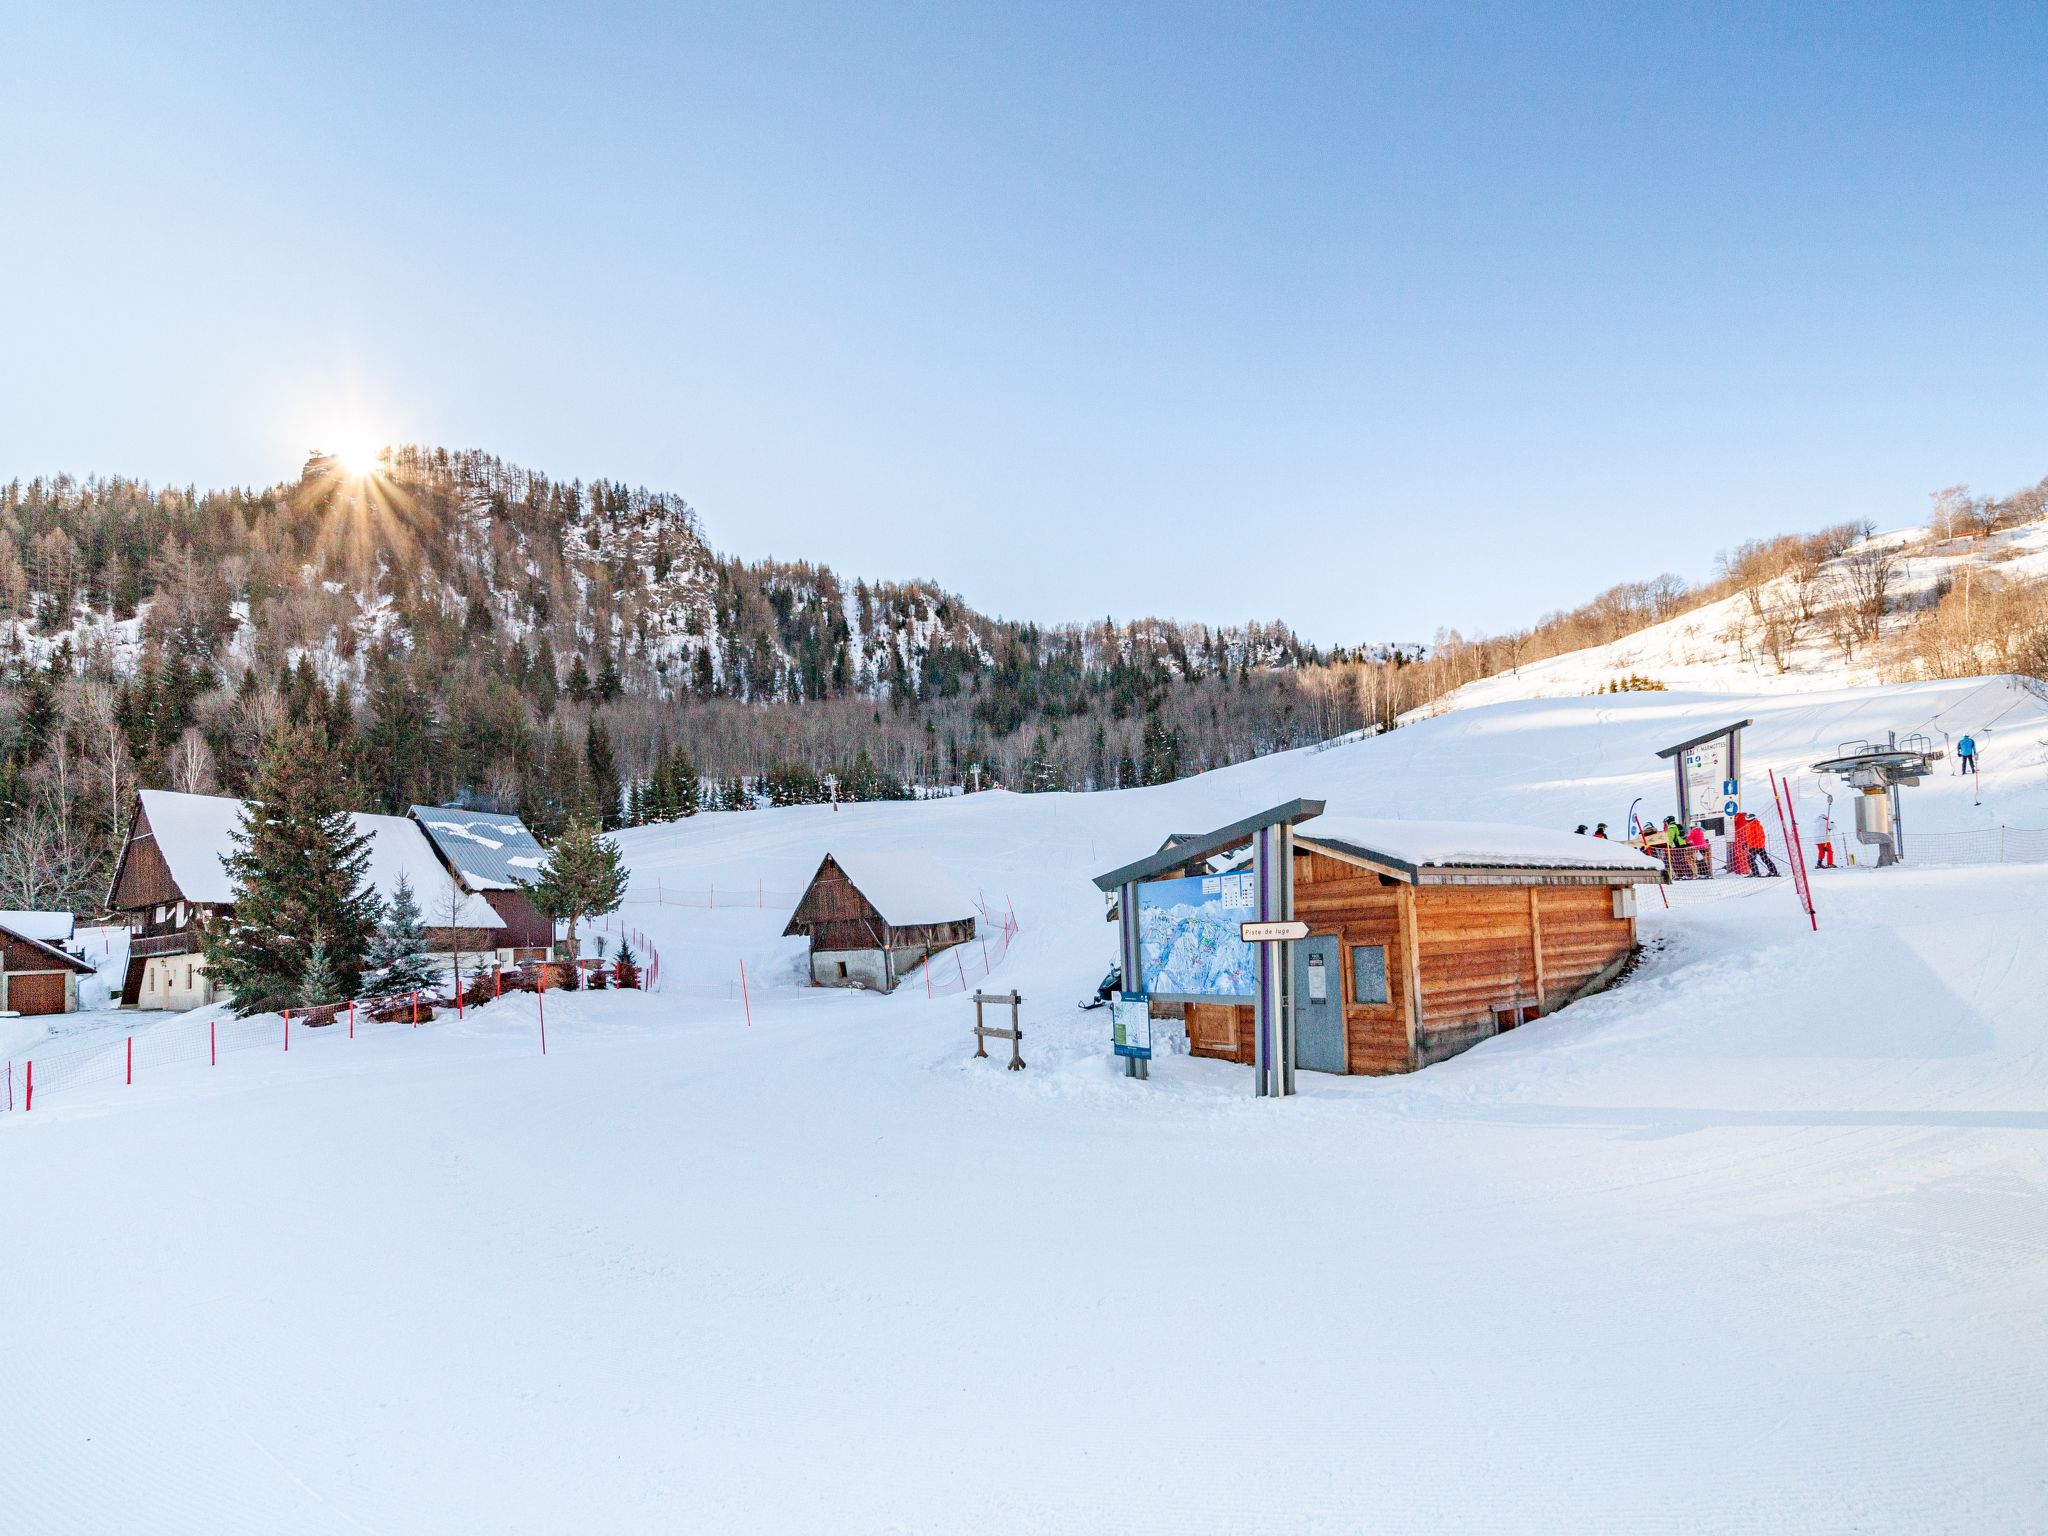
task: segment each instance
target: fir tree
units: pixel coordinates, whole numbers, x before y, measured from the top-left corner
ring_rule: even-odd
[[[356,990],[375,920],[377,898],[364,882],[370,846],[339,802],[339,772],[318,723],[283,727],[268,744],[227,865],[235,898],[232,914],[210,926],[205,936],[206,955],[215,982],[233,994],[236,1011],[245,1016],[293,1005],[302,992],[311,944],[322,943],[333,982],[344,996]]]
[[[533,901],[546,916],[567,923],[568,954],[575,955],[577,924],[584,918],[614,913],[623,902],[627,879],[616,844],[601,835],[592,820],[580,817],[572,820],[548,853],[532,891]]]
[[[401,875],[372,940],[365,968],[364,991],[375,996],[401,995],[434,987],[438,972],[429,957],[417,899],[408,878]]]
[[[304,969],[300,979],[296,1006],[303,1008],[318,1008],[345,1001],[347,990],[343,985],[333,957],[324,939],[316,938],[307,949]]]
[[[590,795],[602,830],[615,830],[620,824],[622,784],[609,730],[602,718],[594,715],[586,731],[585,760]]]
[[[700,808],[700,778],[689,754],[678,745],[668,761],[669,801],[671,818],[686,818],[696,815]]]

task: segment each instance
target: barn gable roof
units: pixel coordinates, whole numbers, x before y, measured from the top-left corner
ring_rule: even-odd
[[[806,896],[834,867],[890,928],[905,928],[973,920],[976,908],[944,868],[925,854],[908,851],[827,853],[806,891]],[[800,933],[802,902],[785,933]]]
[[[516,890],[535,884],[547,853],[517,815],[416,805],[410,808],[410,817],[420,825],[442,857],[459,872],[464,883],[473,891]]]
[[[94,974],[96,967],[77,956],[73,955],[53,944],[14,929],[4,923],[0,923],[0,937],[17,942],[60,965],[80,974],[87,975]]]

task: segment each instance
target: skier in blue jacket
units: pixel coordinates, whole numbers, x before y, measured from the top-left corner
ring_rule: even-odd
[[[1966,775],[1976,771],[1977,748],[1973,736],[1966,734],[1957,741],[1957,748],[1959,764],[1959,773]]]

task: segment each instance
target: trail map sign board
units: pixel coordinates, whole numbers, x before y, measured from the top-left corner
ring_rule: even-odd
[[[1153,881],[1137,885],[1142,992],[1156,999],[1181,1002],[1254,1001],[1257,986],[1255,950],[1240,936],[1241,921],[1256,914],[1256,876],[1246,872]]]
[[[1734,816],[1741,810],[1741,776],[1740,731],[1752,721],[1745,719],[1664,749],[1657,754],[1674,762],[1679,821],[1686,827],[1700,825],[1710,832],[1723,835],[1731,829]]]

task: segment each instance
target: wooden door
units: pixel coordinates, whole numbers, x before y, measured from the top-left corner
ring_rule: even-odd
[[[13,1010],[24,1015],[41,1015],[65,1012],[67,994],[66,975],[62,972],[43,973],[11,973],[8,978],[8,1002]]]

